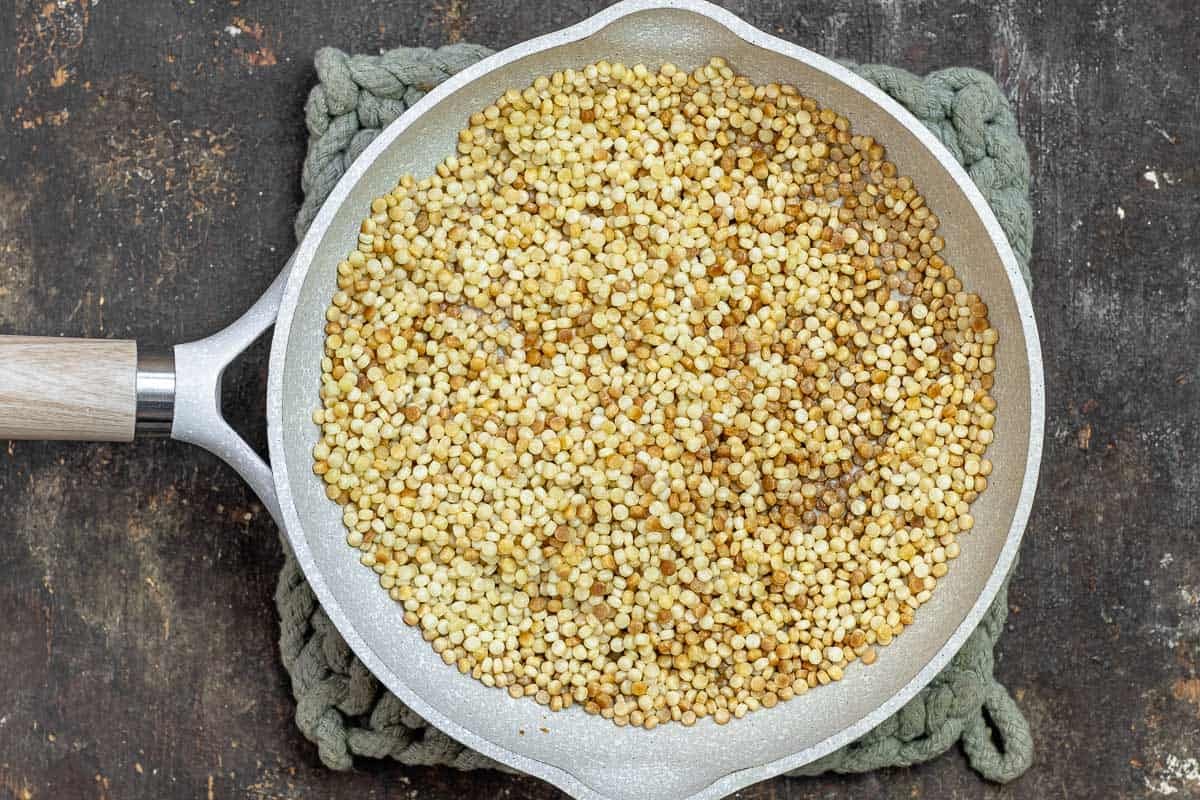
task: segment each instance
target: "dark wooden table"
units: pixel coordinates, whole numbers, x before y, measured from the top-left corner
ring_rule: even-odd
[[[1035,300],[1043,338],[1048,393],[1045,461],[998,668],[1031,720],[1038,747],[1036,766],[1006,789],[983,784],[956,751],[929,765],[851,778],[777,780],[740,792],[740,798],[1200,797],[1200,301],[1200,25],[1193,0],[954,2],[771,0],[728,4],[752,23],[829,55],[900,64],[918,72],[964,63],[995,73],[1014,103],[1034,162],[1036,223]],[[305,137],[301,105],[313,80],[312,53],[325,44],[356,51],[464,40],[500,47],[572,23],[603,2],[444,0],[432,3],[317,2],[133,3],[122,0],[17,0],[0,10],[0,332],[132,338],[168,344],[199,337],[233,320],[270,281],[289,253]],[[173,442],[146,441],[124,446],[0,442],[0,594],[0,798],[356,798],[560,797],[536,780],[371,763],[352,775],[327,772],[292,724],[293,703],[278,657],[271,596],[281,555],[273,524],[232,471],[201,451]],[[231,373],[226,403],[235,425],[262,446],[265,348],[259,345]]]

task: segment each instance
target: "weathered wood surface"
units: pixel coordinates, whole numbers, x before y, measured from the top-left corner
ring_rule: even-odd
[[[743,798],[1123,798],[1200,796],[1200,374],[1200,23],[1192,0],[1008,0],[745,1],[728,6],[760,27],[836,57],[897,63],[919,72],[964,63],[995,73],[1015,104],[1036,169],[1036,304],[1044,343],[1049,397],[1045,462],[998,669],[1031,719],[1038,746],[1037,765],[1024,779],[1005,789],[981,784],[956,751],[930,765],[861,777],[771,781],[740,793]],[[322,44],[366,53],[390,46],[469,40],[500,47],[572,22],[604,5],[596,2],[448,0],[432,3],[311,2],[155,3],[16,0],[0,16],[0,333],[120,337],[166,344],[198,337],[231,321],[269,282],[288,254],[305,138],[301,105],[314,78],[311,55]],[[505,797],[544,800],[561,795],[536,780],[376,764],[350,775],[325,771],[291,722],[292,702],[277,656],[271,596],[281,553],[269,518],[232,471],[196,448],[153,440],[132,445],[0,444],[0,798],[405,798]],[[235,423],[262,445],[265,350],[260,344],[229,376],[228,411]]]

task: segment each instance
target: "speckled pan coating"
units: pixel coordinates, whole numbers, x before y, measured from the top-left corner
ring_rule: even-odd
[[[480,62],[439,86],[382,133],[339,182],[280,279],[248,314],[220,335],[176,350],[180,387],[174,434],[225,456],[256,489],[280,522],[310,583],[345,640],[381,681],[426,719],[473,749],[553,783],[580,800],[709,800],[819,758],[862,734],[897,710],[943,667],[980,620],[1013,562],[1033,498],[1043,435],[1043,379],[1039,345],[1029,297],[1003,232],[980,194],[951,155],[916,119],[872,85],[825,58],[758,31],[716,6],[694,0],[628,0],[568,29],[518,45]],[[962,554],[911,627],[868,668],[852,666],[844,680],[720,728],[707,720],[692,728],[669,724],[652,731],[623,728],[577,709],[555,714],[530,701],[518,701],[447,668],[413,629],[402,624],[401,611],[345,545],[339,507],[325,499],[322,482],[312,474],[310,452],[318,431],[309,418],[318,396],[324,309],[333,290],[335,264],[354,245],[359,221],[373,198],[389,190],[402,172],[426,172],[449,152],[466,117],[507,88],[527,85],[535,76],[604,59],[695,66],[718,54],[755,80],[789,82],[849,117],[854,127],[880,138],[903,173],[912,176],[941,220],[948,256],[967,286],[983,295],[1001,337],[994,395],[999,403],[996,439],[988,451],[996,466],[989,489],[974,506],[976,529],[962,540]],[[271,323],[278,309],[268,388],[270,469],[221,422],[215,396],[221,368]]]

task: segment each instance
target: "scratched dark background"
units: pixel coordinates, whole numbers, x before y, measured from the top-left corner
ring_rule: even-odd
[[[1004,789],[981,783],[957,750],[928,765],[859,777],[772,781],[743,791],[741,798],[1200,798],[1200,464],[1200,58],[1200,24],[1193,1],[1006,0],[1002,2],[770,0],[727,4],[757,26],[832,56],[899,64],[918,72],[965,63],[994,73],[1014,104],[1035,165],[1035,303],[1043,336],[1048,392],[1046,457],[998,667],[1031,721],[1038,745],[1036,766]],[[312,53],[325,44],[356,51],[464,40],[502,47],[573,22],[603,6],[598,2],[448,0],[418,4],[336,0],[238,3],[0,0],[0,333],[121,337],[168,344],[202,336],[233,320],[270,281],[288,254],[305,138],[301,105],[313,81]],[[350,775],[327,772],[292,724],[293,704],[277,655],[272,593],[281,550],[271,520],[231,470],[201,451],[173,442],[146,441],[124,446],[0,442],[0,798],[356,798],[561,798],[534,779],[371,764]],[[226,408],[238,427],[262,444],[265,351],[260,345],[230,374]]]

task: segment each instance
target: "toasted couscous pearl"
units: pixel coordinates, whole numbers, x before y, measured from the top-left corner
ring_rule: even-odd
[[[604,62],[544,77],[472,115],[454,154],[423,180],[408,176],[372,203],[355,248],[340,265],[327,320],[313,469],[342,510],[348,543],[445,662],[485,683],[558,710],[577,705],[626,726],[730,720],[836,680],[903,631],[960,551],[956,536],[975,525],[968,509],[993,470],[984,453],[997,425],[992,389],[998,336],[979,297],[966,291],[943,256],[937,218],[873,138],[852,132],[848,120],[784,85],[755,86],[717,58],[693,72]]]

